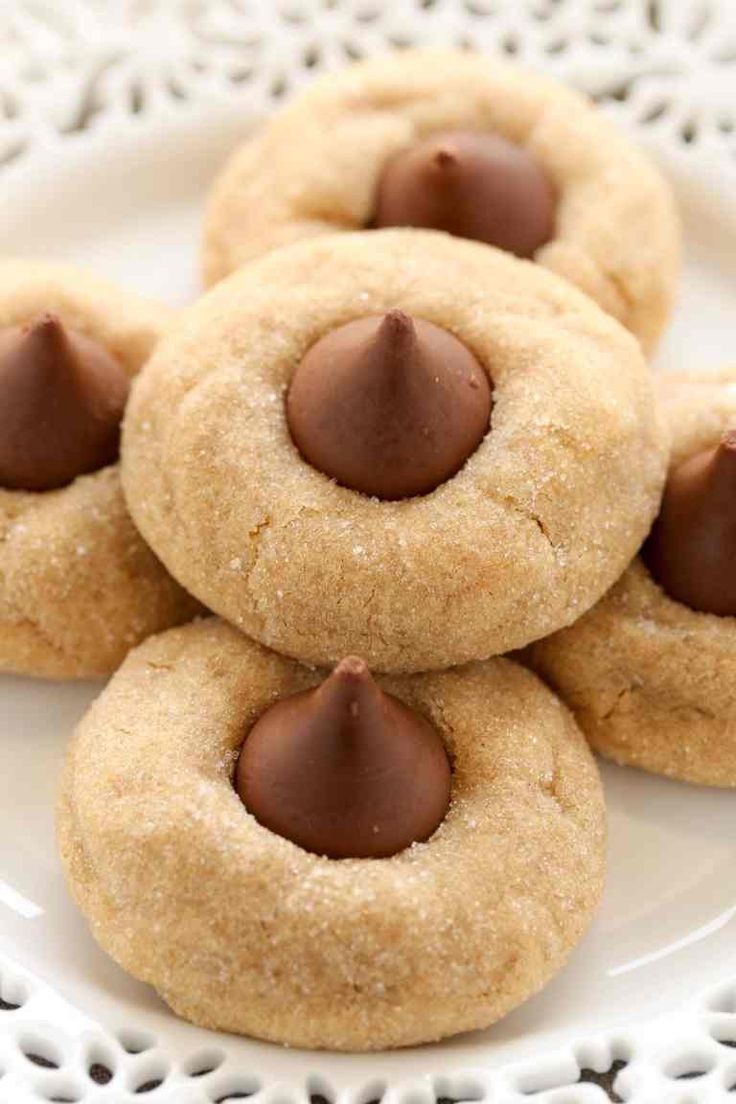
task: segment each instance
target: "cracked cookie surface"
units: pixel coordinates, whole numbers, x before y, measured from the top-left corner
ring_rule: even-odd
[[[123,432],[123,483],[131,511],[143,534],[175,577],[209,607],[266,645],[306,662],[329,663],[356,651],[376,670],[424,670],[500,654],[573,621],[608,588],[636,552],[655,513],[664,476],[665,444],[655,413],[649,373],[633,337],[570,284],[539,267],[491,248],[424,230],[386,230],[313,239],[273,252],[225,280],[186,313],[134,385]],[[384,313],[393,307],[446,328],[469,348],[490,375],[495,397],[490,431],[459,472],[429,494],[400,501],[378,501],[336,484],[301,458],[290,438],[284,411],[284,392],[303,354],[326,332],[357,317]]]
[[[669,315],[679,272],[680,230],[674,200],[664,179],[641,151],[581,95],[551,79],[493,58],[453,51],[400,51],[325,75],[234,153],[213,186],[206,216],[204,240],[204,278],[210,284],[268,250],[306,237],[361,229],[371,224],[377,185],[384,167],[394,154],[433,133],[443,131],[491,131],[529,150],[558,193],[554,237],[536,252],[535,260],[575,283],[639,337],[645,349],[652,348]]]
[[[594,747],[610,759],[685,781],[723,787],[736,787],[736,619],[695,611],[669,597],[655,581],[639,557],[608,594],[578,623],[536,644],[529,650],[530,663],[565,699]],[[672,432],[672,465],[713,446],[736,424],[736,369],[732,366],[698,374],[663,376],[658,381],[660,403]]]
[[[605,864],[605,812],[595,763],[569,712],[533,674],[502,658],[446,672],[381,679],[384,688],[427,717],[442,737],[454,767],[451,809],[432,837],[389,858],[330,860],[310,853],[263,827],[246,811],[231,782],[240,746],[254,721],[274,700],[318,684],[323,676],[262,648],[214,617],[153,637],[130,655],[80,725],[69,748],[58,810],[59,842],[69,885],[97,940],[126,970],[154,986],[177,1013],[209,1028],[239,1032],[298,1046],[362,1051],[408,1045],[488,1025],[539,989],[558,971],[584,932],[600,898]]]
[[[190,618],[199,607],[171,578],[135,529],[124,503],[117,464],[78,478],[59,490],[33,493],[0,489],[0,670],[56,678],[91,677],[113,671],[130,648],[150,634]],[[69,266],[32,261],[6,260],[0,262],[0,327],[24,325],[45,312],[54,312],[64,323],[104,345],[131,376],[137,372],[171,321],[170,311]]]

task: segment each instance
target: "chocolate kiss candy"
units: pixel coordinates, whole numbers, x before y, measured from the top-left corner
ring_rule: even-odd
[[[120,427],[130,383],[122,367],[103,347],[79,332],[66,329],[56,317],[47,313],[26,328],[9,328],[0,332],[0,486],[11,490],[44,491],[64,486],[83,473],[95,471],[114,461],[118,455]]]
[[[643,551],[644,558],[653,576],[669,596],[694,610],[725,616],[736,616],[736,429],[725,435],[717,447],[690,457],[672,471],[666,485],[659,515]]]
[[[287,420],[293,440],[306,461],[342,485],[387,501],[428,493],[456,473],[483,438],[490,424],[491,392],[487,376],[471,352],[450,333],[426,321],[392,310],[384,316],[373,316],[353,321],[327,334],[311,348],[296,369],[287,398]]]
[[[247,736],[236,768],[235,787],[247,809],[264,826],[310,852],[334,858],[378,858],[394,855],[414,842],[428,839],[444,818],[450,801],[451,771],[443,743],[431,723],[394,697],[380,691],[362,660],[352,657],[344,659],[318,688],[286,697],[266,710]]]
[[[374,222],[375,227],[404,226],[421,227],[446,231],[456,236],[485,242],[523,257],[530,257],[553,236],[555,204],[552,188],[536,161],[527,151],[496,134],[458,131],[434,134],[394,156],[387,164],[378,184]]]

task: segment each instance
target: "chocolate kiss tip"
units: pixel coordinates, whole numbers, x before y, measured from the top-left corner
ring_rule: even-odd
[[[64,342],[65,336],[64,328],[59,318],[50,312],[45,312],[28,324],[24,331],[24,337],[45,346],[50,347],[58,346]]]
[[[45,312],[27,326],[27,332],[39,333],[44,332],[52,333],[62,329],[61,323],[57,316],[49,312]]]
[[[75,372],[74,367],[78,360],[78,354],[71,343],[66,329],[59,317],[50,312],[44,312],[26,326],[22,333],[21,340],[27,351],[27,355],[31,356],[42,373],[63,378]]]
[[[736,429],[729,429],[722,437],[718,445],[713,451],[710,469],[711,473],[711,487],[729,495],[736,490]]]
[[[379,370],[379,375],[386,374],[390,379],[395,376],[399,368],[404,369],[407,360],[418,345],[418,337],[414,321],[409,315],[398,309],[392,309],[387,312],[376,329],[369,355],[374,368]]]
[[[313,702],[325,722],[330,716],[335,724],[342,725],[349,715],[354,719],[359,715],[361,704],[365,705],[380,695],[380,691],[373,679],[367,664],[361,657],[349,656],[341,660],[320,686],[316,690]]]
[[[361,658],[357,656],[347,656],[340,661],[335,667],[332,674],[340,678],[365,681],[371,679],[371,675],[367,663]]]
[[[722,438],[718,449],[719,453],[727,455],[731,457],[736,456],[736,428],[732,428],[725,432]]]
[[[708,454],[703,454],[704,458],[708,457],[708,464],[706,470],[708,474],[706,485],[713,489],[728,490],[733,486],[736,478],[736,429],[730,429],[724,433],[716,446]],[[684,461],[687,467],[688,461]]]
[[[386,338],[393,341],[411,339],[416,340],[416,330],[413,318],[399,309],[395,308],[387,311],[377,331],[376,340]]]
[[[436,152],[433,159],[436,166],[441,169],[445,169],[457,166],[459,159],[457,151],[447,146],[442,146]]]

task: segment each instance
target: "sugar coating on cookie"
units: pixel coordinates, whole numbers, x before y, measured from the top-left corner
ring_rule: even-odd
[[[231,782],[242,741],[257,718],[274,702],[316,685],[323,676],[262,648],[212,618],[154,637],[132,653],[80,725],[68,751],[58,811],[59,842],[69,885],[97,940],[126,970],[154,986],[177,1013],[201,1025],[305,1047],[363,1050],[409,1045],[488,1025],[539,989],[560,968],[586,928],[600,897],[605,859],[605,813],[595,764],[568,711],[532,674],[505,659],[440,673],[381,680],[385,690],[427,718],[442,736],[453,765],[451,807],[433,837],[389,858],[332,860],[311,854],[259,824],[245,809]]]
[[[530,663],[566,699],[594,748],[615,761],[693,783],[725,787],[736,787],[736,618],[697,610],[670,596],[654,579],[640,556],[602,600],[576,624],[534,645],[529,652]],[[672,464],[674,468],[703,451],[713,449],[736,424],[736,371],[732,366],[700,374],[663,376],[658,383],[661,404],[672,436]]]
[[[66,265],[17,260],[0,261],[0,354],[5,372],[0,385],[8,405],[2,412],[3,441],[0,450],[0,670],[50,677],[87,677],[111,672],[131,647],[150,634],[190,618],[199,607],[169,576],[135,529],[124,504],[116,462],[119,424],[130,378],[138,371],[173,318],[168,310]],[[29,433],[37,435],[25,450],[22,443]]]
[[[347,654],[358,653],[376,670],[425,670],[504,653],[573,621],[604,593],[636,553],[656,511],[665,471],[665,443],[654,409],[651,379],[635,339],[578,290],[540,267],[484,245],[422,230],[388,230],[312,239],[269,254],[224,281],[190,309],[135,382],[123,430],[122,477],[131,512],[145,537],[175,577],[206,605],[261,642],[303,661],[330,664]],[[459,471],[426,495],[382,502],[340,485],[303,459],[288,430],[285,397],[297,366],[321,338],[346,323],[397,309],[451,333],[487,372],[494,392],[490,429]]]
[[[204,274],[209,285],[270,249],[311,236],[356,230],[397,219],[479,237],[528,255],[572,281],[637,335],[645,349],[652,349],[670,313],[679,271],[680,227],[674,199],[659,171],[597,109],[576,92],[544,76],[503,61],[462,51],[399,51],[322,77],[233,153],[214,184],[207,206],[204,237]],[[407,167],[394,165],[440,136],[457,165],[446,160],[433,173],[451,177],[447,196],[416,198],[416,180],[406,184]],[[483,165],[492,154],[472,147],[492,136],[513,149],[496,154],[495,200],[482,205],[487,215],[457,214],[483,192]],[[553,193],[553,227],[546,229],[544,181]],[[526,223],[514,205],[522,196],[531,209]],[[391,181],[390,206],[385,200],[385,180],[389,171],[400,179]],[[458,183],[453,181],[464,160],[472,163]],[[433,170],[416,170],[425,185]]]

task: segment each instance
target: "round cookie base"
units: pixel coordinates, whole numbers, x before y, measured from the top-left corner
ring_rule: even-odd
[[[580,94],[548,77],[492,57],[452,50],[402,50],[346,67],[321,78],[233,153],[214,183],[207,206],[203,251],[204,281],[210,285],[269,250],[310,237],[362,229],[372,224],[378,182],[384,167],[394,154],[431,134],[447,130],[491,131],[528,150],[558,194],[554,237],[536,251],[535,260],[577,286],[636,335],[645,350],[652,351],[670,314],[680,269],[680,225],[674,198],[666,181],[646,156]]]
[[[382,230],[306,241],[271,253],[234,274],[191,307],[173,334],[161,344],[134,386],[123,432],[122,473],[127,502],[140,531],[172,574],[205,605],[266,646],[307,663],[328,665],[353,652],[361,655],[374,670],[400,672],[437,669],[508,652],[574,621],[612,585],[636,553],[656,511],[665,474],[666,444],[655,412],[651,376],[633,337],[567,282],[539,267],[484,245],[422,230]],[[339,485],[305,462],[292,442],[283,398],[298,363],[320,337],[350,320],[396,309],[446,329],[467,346],[492,379],[494,403],[489,432],[457,473],[426,495],[382,502]]]
[[[529,663],[567,702],[593,747],[610,760],[686,782],[716,787],[736,788],[736,619],[697,612],[669,598],[652,577],[641,559],[637,559],[610,592],[576,624],[532,645],[525,654]],[[699,373],[662,376],[657,381],[660,404],[672,435],[671,461],[675,464],[701,450],[711,448],[725,431],[736,426],[736,367],[730,366]]]
[[[595,751],[620,765],[632,766],[681,781],[717,787],[736,787],[736,664],[734,644],[736,621],[694,612],[669,599],[653,580],[639,559],[607,596],[575,625],[531,646],[525,653],[526,662],[566,701]]]
[[[174,581],[138,533],[125,506],[117,466],[80,478],[67,488],[41,496],[0,490],[0,570],[0,671],[34,677],[65,679],[99,678],[114,672],[131,648],[152,634],[193,619],[203,607]]]
[[[200,1025],[302,1047],[360,1051],[406,1046],[489,1025],[540,988],[558,971],[585,930],[600,899],[605,861],[605,816],[601,788],[593,758],[567,710],[531,673],[505,659],[435,674],[381,680],[384,687],[427,715],[445,739],[454,764],[453,799],[448,816],[432,838],[389,859],[334,861],[309,854],[260,826],[238,800],[230,781],[239,746],[255,717],[274,699],[315,684],[320,675],[268,651],[211,618],[153,638],[132,653],[79,727],[69,751],[59,803],[58,826],[62,858],[70,887],[98,942],[129,972],[153,985],[176,1012]]]
[[[154,633],[191,619],[202,607],[170,577],[136,530],[123,500],[118,467],[114,465],[81,477],[59,490],[31,493],[0,488],[0,671],[38,677],[66,679],[106,676],[116,668],[132,646]],[[131,376],[137,373],[172,320],[172,311],[66,264],[7,258],[0,263],[0,328],[24,325],[48,311],[57,315],[65,324],[102,344]]]

